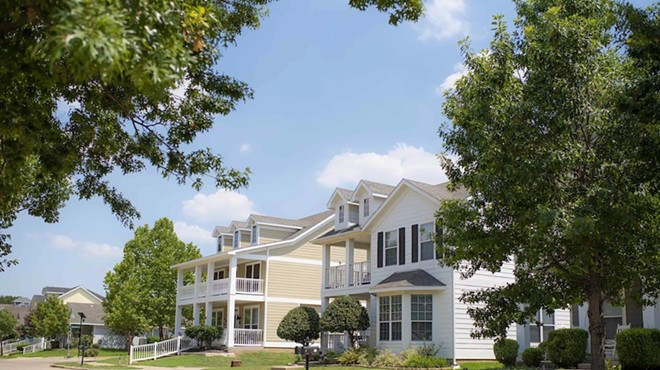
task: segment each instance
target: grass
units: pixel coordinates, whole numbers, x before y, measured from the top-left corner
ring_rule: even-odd
[[[214,356],[210,357],[191,355],[175,356],[149,361],[140,362],[139,364],[145,366],[180,367],[199,367],[207,369],[224,369],[229,368],[232,360],[238,360],[242,362],[241,369],[248,370],[268,370],[273,366],[283,365],[295,361],[296,355],[287,353],[267,352],[247,352],[234,357]]]
[[[117,366],[113,366],[107,365],[99,366],[87,363],[85,363],[81,368],[80,366],[80,362],[61,362],[56,364],[58,365],[74,367],[82,369],[98,369],[100,368],[106,370],[119,370],[136,369],[134,370],[140,369],[139,367]]]
[[[495,370],[504,369],[504,367],[501,363],[493,361],[475,361],[473,362],[460,362],[461,369],[476,370]]]
[[[20,358],[18,357],[33,358],[58,357],[67,358],[67,349],[50,349],[42,351],[23,355],[22,353],[14,353],[2,358]],[[127,357],[128,355],[126,351],[122,349],[100,349],[98,357],[112,356],[117,357],[121,355]],[[78,353],[77,349],[71,349],[69,352],[70,355],[69,358],[76,358]]]

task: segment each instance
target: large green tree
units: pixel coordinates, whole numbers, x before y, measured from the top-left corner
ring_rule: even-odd
[[[477,327],[474,336],[504,337],[509,324],[531,322],[539,309],[554,310],[586,302],[588,309],[592,369],[603,369],[604,324],[602,306],[605,299],[621,305],[626,299],[648,304],[660,293],[660,213],[658,144],[658,91],[648,87],[651,80],[658,86],[657,52],[654,56],[647,52],[657,47],[657,10],[642,11],[628,8],[628,14],[640,16],[630,20],[618,5],[608,0],[515,0],[518,16],[512,33],[500,17],[494,18],[494,38],[487,50],[474,53],[464,41],[462,47],[467,73],[446,96],[443,110],[452,123],[439,131],[448,155],[442,163],[453,186],[467,188],[470,196],[464,200],[443,201],[437,218],[444,231],[439,242],[444,263],[460,269],[463,277],[472,277],[479,268],[497,273],[506,262],[515,261],[515,283],[462,295],[466,303],[486,303],[468,309]],[[632,90],[644,103],[629,98]],[[631,52],[643,50],[638,58]]]
[[[50,296],[44,301],[38,304],[35,310],[31,316],[31,322],[34,327],[36,335],[49,339],[57,339],[66,333],[70,322],[70,310],[57,296]]]
[[[70,0],[41,1],[7,0],[0,2],[0,115],[0,195],[0,229],[8,229],[22,210],[49,223],[58,221],[59,210],[71,196],[86,199],[99,196],[125,225],[131,226],[139,213],[106,178],[113,172],[136,173],[151,165],[164,177],[199,188],[207,177],[218,187],[234,189],[247,184],[249,171],[227,167],[221,156],[208,149],[191,146],[197,135],[211,129],[214,115],[231,113],[237,103],[253,95],[247,85],[219,72],[221,50],[234,42],[244,28],[257,28],[271,0],[116,0],[97,2]],[[404,20],[416,20],[422,12],[422,0],[349,0],[350,5],[361,10],[373,7],[390,14],[390,22],[395,25]],[[17,261],[7,259],[11,249],[7,233],[0,233],[0,271]],[[70,104],[67,113],[57,109],[65,103]]]
[[[304,344],[319,338],[320,331],[320,319],[318,313],[314,308],[305,306],[300,306],[292,309],[286,314],[280,322],[277,329],[277,336],[280,338],[298,343]]]
[[[18,325],[18,321],[14,315],[10,312],[6,310],[0,310],[0,352],[0,356],[4,355],[4,347],[1,342],[7,339],[14,338],[18,334],[17,329]]]
[[[331,332],[345,332],[348,334],[351,348],[355,348],[357,340],[357,332],[368,329],[370,325],[369,317],[366,309],[355,297],[349,296],[341,296],[334,299],[328,306],[322,314],[320,322],[321,330]]]
[[[179,240],[174,230],[172,221],[166,218],[157,219],[152,229],[147,225],[137,228],[133,239],[124,244],[124,259],[107,273],[104,280],[106,299],[104,306],[106,313],[106,322],[113,331],[126,335],[131,332],[125,328],[134,326],[134,335],[143,332],[145,322],[150,327],[159,327],[159,335],[163,340],[165,327],[173,328],[175,317],[177,273],[171,266],[175,264],[202,257],[199,249],[191,243],[187,244]],[[130,323],[122,322],[123,312],[129,312],[125,319]]]

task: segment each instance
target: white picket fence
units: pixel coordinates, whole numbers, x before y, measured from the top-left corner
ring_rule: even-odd
[[[129,356],[129,364],[141,361],[152,360],[169,355],[178,354],[182,351],[192,348],[192,340],[179,336],[178,337],[159,342],[134,346],[131,344]]]
[[[43,336],[40,340],[33,344],[27,346],[23,348],[23,354],[26,354],[33,353],[45,350],[47,345],[47,342]]]
[[[7,340],[2,342],[2,350],[5,355],[12,354],[10,353],[18,352],[18,346],[22,346],[29,345],[35,343],[36,340],[39,340],[36,338],[32,338],[28,339],[25,339],[17,341],[15,341]]]

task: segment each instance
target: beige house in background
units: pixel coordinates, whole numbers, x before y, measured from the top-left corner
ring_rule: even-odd
[[[334,212],[327,211],[296,220],[256,215],[250,215],[246,221],[234,221],[227,227],[218,227],[212,232],[218,243],[217,253],[173,266],[178,272],[175,334],[183,334],[182,311],[184,307],[192,307],[194,324],[218,325],[225,328],[222,342],[228,348],[245,346],[279,348],[294,347],[295,343],[283,341],[275,334],[280,321],[291,309],[303,305],[320,309],[321,303],[320,289],[322,276],[322,247],[313,241],[334,228]],[[193,279],[183,277],[194,275]]]

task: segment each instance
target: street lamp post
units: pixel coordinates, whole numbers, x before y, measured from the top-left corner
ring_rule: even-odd
[[[78,314],[80,317],[80,322],[78,340],[79,340],[78,345],[78,356],[80,356],[80,352],[82,345],[81,339],[82,329],[82,325],[84,321],[86,318],[85,314],[82,312],[78,312]]]

